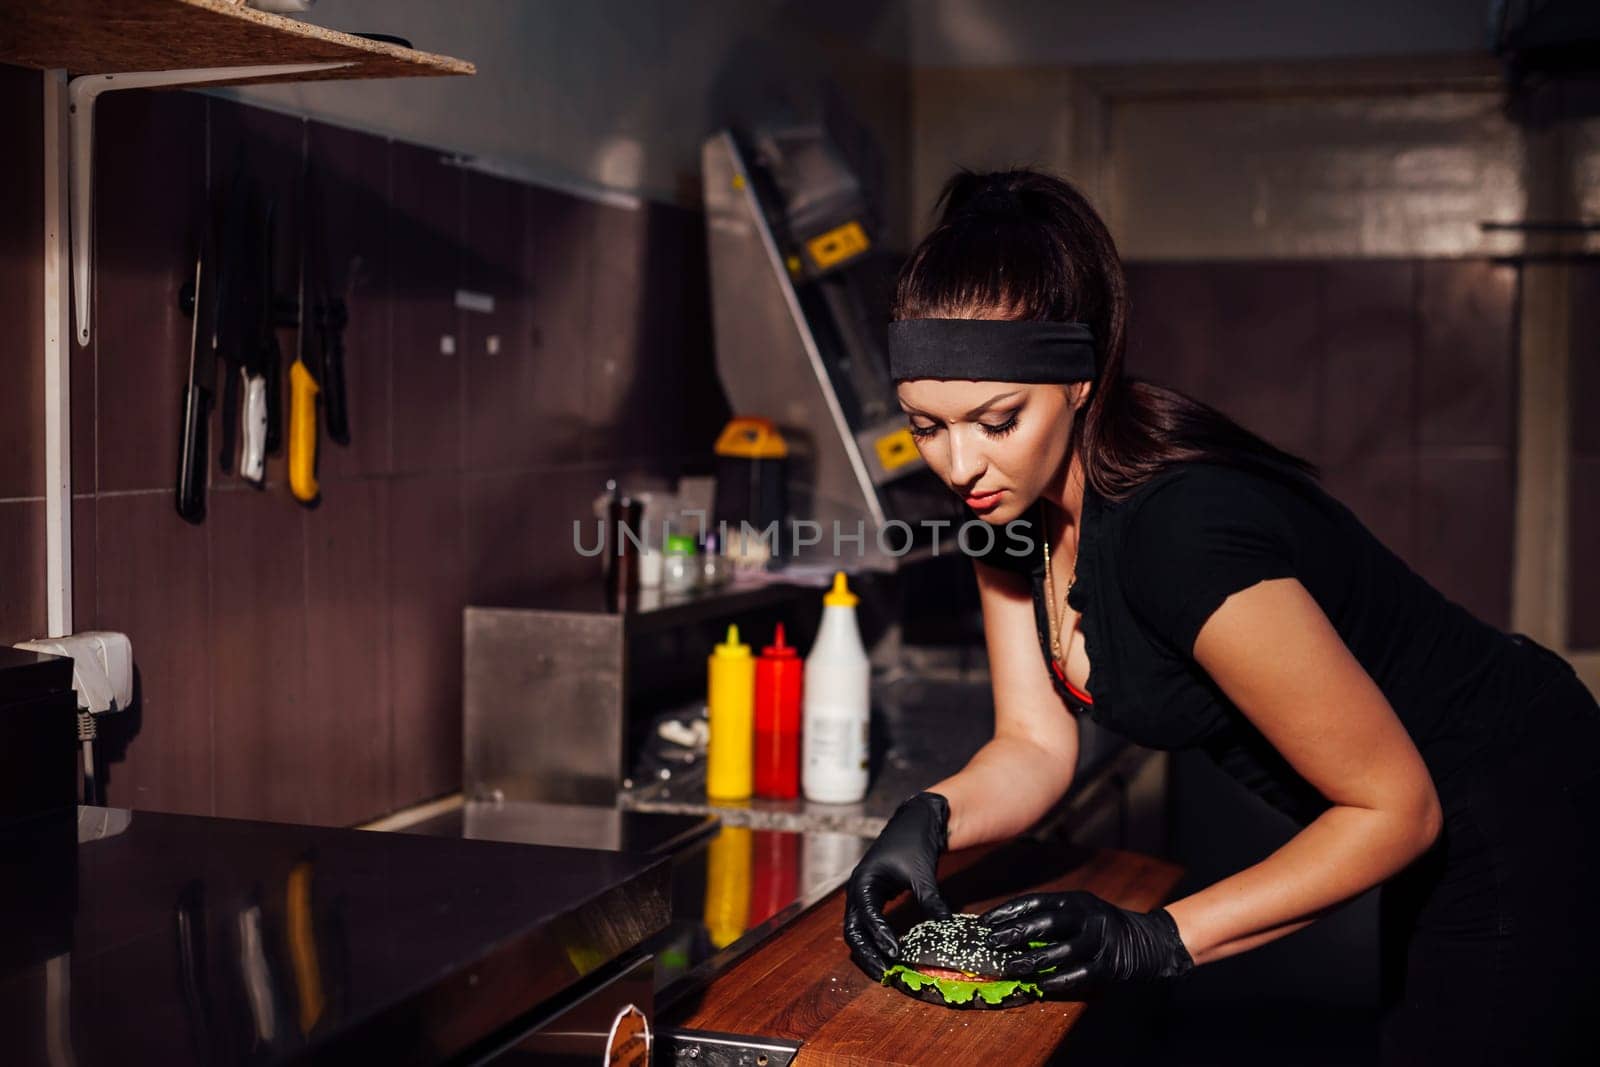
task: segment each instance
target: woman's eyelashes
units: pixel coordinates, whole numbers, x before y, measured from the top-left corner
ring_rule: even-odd
[[[1018,412],[1012,412],[1004,421],[998,424],[979,422],[980,428],[989,436],[995,438],[1004,437],[1015,429],[1018,424]],[[923,426],[912,423],[908,426],[910,434],[915,438],[925,438],[931,436],[938,428],[939,424],[935,423]]]
[[[1008,434],[1018,426],[1018,417],[1016,412],[1012,412],[1002,423],[994,425],[986,423],[979,423],[986,433],[993,437],[1002,437]]]

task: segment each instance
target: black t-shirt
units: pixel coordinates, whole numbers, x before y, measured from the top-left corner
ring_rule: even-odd
[[[1261,581],[1292,576],[1303,584],[1389,701],[1421,751],[1447,809],[1457,781],[1480,753],[1522,731],[1520,711],[1539,688],[1572,668],[1524,636],[1501,633],[1443,596],[1377,540],[1350,511],[1310,479],[1295,472],[1188,462],[1167,470],[1119,502],[1086,488],[1079,534],[1077,576],[1069,601],[1080,616],[1090,668],[1086,701],[1067,687],[1049,656],[1038,505],[975,558],[1031,578],[1043,664],[1069,708],[1138,743],[1158,749],[1204,748],[1225,771],[1299,822],[1308,822],[1328,806],[1327,800],[1294,771],[1192,658],[1193,641],[1206,620],[1229,595]]]

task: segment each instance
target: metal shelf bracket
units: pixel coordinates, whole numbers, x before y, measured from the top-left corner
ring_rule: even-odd
[[[85,74],[71,79],[67,86],[69,125],[70,220],[73,300],[78,344],[87,346],[90,335],[92,256],[92,222],[93,142],[95,103],[104,92],[137,88],[160,88],[286,76],[350,66],[348,62],[308,63],[204,68],[177,70]]]
[[[92,300],[92,159],[95,103],[102,93],[123,89],[205,84],[308,73],[353,65],[344,61],[80,75],[70,80],[62,69],[44,73],[44,354],[46,434],[47,588],[47,626],[50,637],[64,636],[72,631],[72,580],[70,378],[71,332],[81,346],[89,343]]]

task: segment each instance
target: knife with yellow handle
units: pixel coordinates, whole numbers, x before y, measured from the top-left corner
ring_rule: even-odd
[[[290,411],[288,469],[291,494],[302,504],[313,504],[319,499],[320,491],[316,468],[318,443],[317,407],[320,388],[315,378],[299,357],[290,365]]]
[[[313,507],[319,502],[320,490],[317,474],[319,381],[305,361],[309,336],[314,327],[307,282],[307,248],[311,218],[311,179],[310,162],[308,157],[303,164],[301,181],[302,217],[306,226],[300,244],[298,291],[297,338],[295,356],[289,368],[289,391],[290,409],[287,466],[291,495],[302,504]]]

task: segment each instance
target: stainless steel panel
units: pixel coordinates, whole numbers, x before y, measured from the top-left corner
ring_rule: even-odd
[[[641,855],[674,852],[714,830],[717,822],[714,816],[632,811],[594,805],[470,801],[452,810],[408,827],[407,832],[438,836],[620,851]]]
[[[702,155],[717,367],[734,413],[765,416],[777,422],[791,445],[791,509],[795,517],[853,530],[857,520],[866,521],[868,553],[875,551],[872,534],[886,519],[868,464],[827,381],[827,373],[776,246],[767,229],[734,141],[724,132],[706,141]]]
[[[799,1053],[802,1044],[798,1041],[686,1029],[667,1029],[658,1036],[659,1061],[677,1067],[788,1067]]]
[[[613,615],[468,607],[464,613],[464,788],[468,798],[613,805],[623,773],[625,697],[623,617]]]

